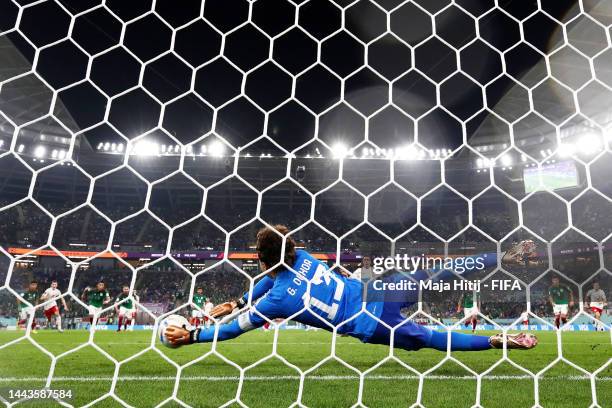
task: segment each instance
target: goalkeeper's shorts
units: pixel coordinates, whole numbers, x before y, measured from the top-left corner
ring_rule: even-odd
[[[388,302],[383,305],[383,311],[379,319],[391,327],[401,325],[394,330],[394,346],[406,350],[417,350],[426,346],[432,335],[432,331],[425,326],[416,323],[412,321],[406,321],[405,317],[401,315],[400,311],[403,304],[396,302]],[[389,345],[391,340],[391,330],[379,322],[373,334],[367,341],[367,343]]]

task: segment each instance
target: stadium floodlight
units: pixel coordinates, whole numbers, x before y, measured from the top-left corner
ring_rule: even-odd
[[[579,148],[582,153],[587,155],[595,153],[601,149],[601,145],[600,140],[597,134],[593,133],[588,133],[581,137],[578,144]]]
[[[34,156],[39,159],[43,157],[44,157],[45,153],[46,153],[46,149],[44,146],[40,145],[38,146],[37,146],[34,152]]]
[[[151,156],[158,155],[159,149],[159,145],[156,143],[145,141],[139,141],[135,146],[134,150],[134,154],[141,156]]]
[[[103,149],[105,150],[103,151],[109,151],[110,149],[110,143],[108,142],[107,141],[104,145]]]
[[[123,153],[124,147],[123,143],[119,143],[117,146],[117,151],[121,153],[122,151]]]
[[[224,146],[221,142],[217,141],[214,141],[209,145],[208,150],[211,156],[216,157],[220,157],[224,154],[224,150],[225,150]]]
[[[573,144],[567,143],[563,143],[559,145],[558,152],[559,156],[564,158],[569,157],[575,152],[575,147]]]
[[[332,150],[333,158],[338,159],[343,159],[347,156],[349,152],[348,149],[344,143],[338,142],[332,146]]]
[[[62,160],[66,157],[66,153],[68,153],[64,150],[63,149],[59,150],[58,154],[58,158],[61,160]]]
[[[362,157],[364,158],[368,156],[369,152],[369,148],[365,147],[362,150]]]
[[[506,154],[501,157],[501,162],[503,166],[511,166],[513,162],[513,161],[512,157],[508,154]]]

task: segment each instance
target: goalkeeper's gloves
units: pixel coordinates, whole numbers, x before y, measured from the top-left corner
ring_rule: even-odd
[[[197,343],[198,341],[201,330],[201,328],[197,328],[195,329],[190,331],[189,334],[189,344]]]

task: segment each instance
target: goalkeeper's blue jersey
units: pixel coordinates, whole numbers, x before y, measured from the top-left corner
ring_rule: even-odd
[[[344,277],[328,269],[327,265],[316,259],[306,251],[297,250],[293,271],[283,269],[274,279],[268,278],[271,282],[260,283],[253,292],[254,298],[271,285],[266,294],[261,297],[250,311],[239,316],[237,320],[240,328],[244,331],[261,326],[269,319],[291,317],[291,320],[312,326],[331,330],[336,325],[339,333],[351,335],[365,341],[375,330],[378,321],[362,311],[362,299],[363,285],[361,281]],[[366,304],[366,308],[372,315],[379,317],[382,310],[378,301]],[[310,290],[307,289],[310,282]]]
[[[218,326],[218,340],[226,340],[236,337],[249,330],[262,326],[268,321],[279,318],[287,318],[304,324],[329,330],[336,326],[338,333],[353,336],[366,343],[375,332],[379,321],[394,320],[393,326],[403,320],[399,313],[400,308],[409,305],[417,300],[417,291],[407,290],[377,292],[368,287],[368,297],[364,299],[364,284],[360,281],[344,277],[328,269],[327,265],[317,260],[306,251],[298,250],[292,270],[279,271],[275,278],[265,277],[256,284],[251,294],[251,300],[255,305],[228,324]],[[411,279],[418,281],[428,279],[433,273],[442,272],[436,276],[441,279],[446,276],[445,271],[435,270],[420,270],[411,275]],[[198,337],[198,342],[209,342],[215,339],[215,328],[201,328]],[[483,266],[490,267],[497,264],[497,254],[482,254],[484,261]],[[384,305],[390,302],[394,303],[394,316],[385,316]],[[392,274],[385,280],[397,283],[407,278],[400,274]],[[250,298],[248,293],[242,298],[246,301]]]

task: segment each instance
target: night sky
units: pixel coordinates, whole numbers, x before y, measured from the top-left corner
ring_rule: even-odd
[[[540,11],[522,23],[526,42],[520,42],[519,24],[508,16],[524,19],[537,10],[537,1],[499,1],[501,9],[492,10],[493,0],[457,0],[457,5],[442,10],[450,1],[419,0],[396,8],[402,2],[393,0],[351,2],[316,0],[307,2],[279,0],[257,0],[251,5],[245,0],[207,0],[200,19],[200,0],[157,1],[153,14],[151,0],[109,0],[103,8],[98,0],[47,2],[24,9],[18,31],[14,31],[18,10],[11,1],[1,0],[0,5],[0,30],[9,32],[4,35],[30,63],[34,62],[34,47],[44,47],[36,61],[36,71],[53,90],[61,90],[54,113],[73,133],[84,129],[92,147],[101,141],[121,140],[114,130],[101,122],[110,103],[109,122],[127,138],[135,138],[160,126],[180,143],[190,143],[213,130],[237,148],[265,134],[290,152],[317,136],[330,145],[340,141],[353,148],[368,139],[378,147],[391,148],[417,140],[427,148],[456,148],[462,141],[461,121],[465,121],[468,140],[489,115],[485,113],[473,116],[484,108],[481,85],[485,85],[486,106],[495,112],[498,102],[543,58],[540,52],[550,52],[561,34],[560,25]],[[541,7],[560,22],[570,19],[575,1],[544,0]],[[51,93],[41,92],[34,97],[44,110]],[[435,106],[436,85],[440,84],[440,103],[447,111]],[[502,75],[502,57],[495,49],[508,52],[504,55],[507,74]],[[4,84],[1,104],[11,104]],[[77,15],[69,40],[70,14]],[[513,120],[511,112],[498,112],[506,119]],[[8,67],[3,71],[15,74],[19,67]],[[482,38],[474,41],[477,27]],[[394,10],[388,18],[382,10]],[[518,97],[527,99],[527,90]],[[160,140],[168,139],[159,131]]]

